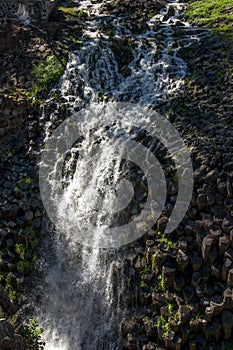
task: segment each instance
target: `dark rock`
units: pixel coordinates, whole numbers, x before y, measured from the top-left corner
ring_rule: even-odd
[[[197,209],[201,211],[202,210],[206,207],[207,203],[206,195],[204,194],[199,194],[197,198]]]
[[[192,257],[191,258],[191,263],[194,271],[198,271],[199,270],[201,266],[203,261],[201,256],[198,253],[194,252]]]
[[[162,269],[162,277],[166,288],[168,288],[173,287],[173,283],[175,271],[175,268],[171,266],[163,266]]]
[[[229,216],[227,217],[226,217],[223,219],[222,226],[223,231],[227,233],[231,233],[230,232],[233,228],[233,218]]]
[[[154,321],[151,319],[147,319],[147,318],[143,320],[145,330],[146,334],[149,339],[153,338],[155,335],[155,330]]]
[[[151,342],[149,342],[149,343],[143,346],[143,350],[156,350],[157,348],[156,344],[155,344]]]
[[[190,309],[185,305],[180,305],[178,309],[178,314],[179,320],[182,324],[186,324],[189,320],[190,316]]]
[[[186,303],[190,304],[191,301],[194,295],[194,291],[195,292],[193,287],[191,286],[185,286],[183,289],[183,293],[184,299]]]
[[[174,279],[174,289],[177,291],[181,291],[185,284],[185,280],[181,275],[175,274]]]
[[[231,312],[227,311],[223,311],[221,316],[222,326],[224,334],[224,338],[225,340],[229,340],[231,336],[233,325],[233,314]]]
[[[135,322],[132,320],[130,320],[124,319],[121,324],[121,331],[123,335],[128,335],[126,334],[131,333],[135,326]]]
[[[228,236],[226,235],[225,235],[219,238],[219,255],[222,257],[225,251],[229,248],[230,244],[230,240]]]
[[[11,339],[5,339],[1,341],[0,342],[1,350],[26,350],[28,349],[28,345],[25,339],[21,336],[17,334]]]
[[[128,334],[127,337],[127,350],[137,350],[137,341],[133,336],[132,334]]]
[[[17,309],[13,303],[10,299],[8,294],[6,290],[0,285],[0,304],[4,310],[7,314],[12,315],[16,312]]]
[[[213,170],[208,173],[207,174],[204,179],[204,181],[209,182],[215,182],[217,179],[219,175],[219,174],[217,170]]]
[[[179,249],[178,252],[176,260],[177,260],[177,264],[178,268],[180,271],[184,271],[187,267],[189,262],[189,258],[183,251]]]
[[[211,248],[212,245],[214,240],[211,236],[212,235],[206,235],[208,236],[204,237],[202,244],[202,254],[204,262],[207,263],[209,260],[209,256]]]
[[[167,350],[168,349],[174,349],[174,341],[175,333],[171,330],[169,331],[168,332],[168,333],[164,335],[164,342]]]
[[[228,273],[227,284],[227,286],[232,287],[233,287],[233,269],[230,269]]]

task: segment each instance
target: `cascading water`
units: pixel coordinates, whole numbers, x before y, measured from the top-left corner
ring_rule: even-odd
[[[143,106],[158,108],[181,92],[187,65],[178,56],[178,48],[190,45],[193,40],[198,40],[198,35],[185,23],[181,23],[177,18],[183,8],[183,3],[170,1],[161,13],[153,17],[148,23],[149,28],[144,34],[133,34],[125,25],[125,19],[100,13],[102,6],[106,1],[93,2],[84,0],[77,3],[79,8],[88,12],[80,50],[70,53],[68,65],[60,83],[60,88],[57,92],[60,100],[52,112],[47,127],[46,141],[50,139],[51,132],[61,121],[59,111],[61,107],[66,110],[68,117],[89,106],[94,110],[94,119],[83,119],[83,137],[72,146],[65,156],[63,174],[64,200],[59,203],[59,214],[62,228],[62,217],[70,213],[69,225],[73,224],[72,229],[66,230],[66,221],[62,233],[54,229],[45,237],[44,252],[47,267],[41,266],[46,277],[37,294],[43,294],[40,302],[36,301],[38,318],[45,331],[46,350],[59,350],[120,349],[119,334],[119,326],[124,310],[124,306],[121,295],[124,289],[124,284],[116,267],[121,257],[118,249],[103,249],[100,243],[105,233],[105,228],[116,220],[116,208],[121,210],[121,203],[116,204],[116,186],[128,171],[121,161],[121,148],[117,141],[120,135],[124,137],[136,137],[138,130],[134,131],[134,124],[139,117],[117,120],[109,113],[104,116],[97,112],[109,101],[136,103]],[[102,22],[111,24],[117,40],[126,39],[133,44],[130,47],[132,57],[128,65],[128,71],[125,75],[120,69],[108,36],[101,31]],[[177,25],[183,25],[183,37],[176,41],[172,35]],[[139,210],[137,202],[136,207],[131,208],[130,215],[137,215]],[[108,120],[109,128],[103,127],[103,120]],[[145,194],[143,190],[139,196],[143,203]],[[169,10],[173,9],[173,16],[168,16]],[[118,198],[124,195],[118,189]],[[131,190],[126,196],[132,197]]]

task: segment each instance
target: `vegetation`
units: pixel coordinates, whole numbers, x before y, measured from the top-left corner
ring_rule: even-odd
[[[54,55],[49,55],[46,60],[41,62],[33,68],[32,72],[34,76],[35,80],[35,84],[30,91],[25,91],[25,97],[32,100],[33,107],[39,107],[42,103],[44,99],[47,94],[50,87],[58,82],[64,71],[68,59],[64,56],[62,57],[58,57]]]
[[[216,32],[224,32],[227,37],[233,38],[233,9],[232,0],[191,0],[189,4],[188,8],[185,14],[186,19],[190,21],[196,25],[203,25],[213,29]]]
[[[64,57],[62,58],[52,55],[47,57],[46,61],[44,62],[39,63],[38,65],[34,67],[32,72],[36,80],[37,87],[38,89],[42,88],[42,89],[47,91],[49,86],[54,83],[58,82],[58,81],[63,73],[66,65],[66,60]]]
[[[43,329],[39,327],[38,322],[35,318],[31,319],[28,325],[24,326],[21,332],[21,334],[27,341],[31,349],[36,350],[43,350],[45,345],[41,338],[42,332],[43,334]]]
[[[59,7],[58,10],[62,12],[66,15],[73,17],[80,18],[78,19],[85,18],[89,15],[85,12],[86,11],[80,10],[76,7]]]

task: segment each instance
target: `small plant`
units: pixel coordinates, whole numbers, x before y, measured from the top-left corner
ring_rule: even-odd
[[[7,276],[5,280],[6,289],[12,301],[17,302],[19,301],[20,297],[20,293],[17,289],[17,287],[15,279],[11,274],[7,274]]]
[[[19,244],[21,243],[15,245],[15,250],[22,260],[25,260],[26,256],[26,246],[23,244]]]
[[[145,281],[141,281],[140,286],[141,288],[145,288],[148,287],[147,283]]]
[[[54,83],[58,82],[58,81],[63,73],[66,65],[66,60],[63,58],[59,58],[56,56],[52,55],[47,57],[46,61],[39,63],[38,65],[33,68],[32,72],[36,80],[37,87],[47,91],[49,86]]]
[[[40,328],[38,324],[38,321],[34,318],[30,320],[29,324],[28,324],[22,328],[21,335],[27,340],[28,344],[32,350],[43,350],[45,345],[43,341],[42,340],[41,336],[43,332],[43,328]]]
[[[27,261],[22,261],[24,260],[20,261],[19,261],[17,265],[17,269],[20,273],[25,274],[29,274],[32,270],[34,266],[33,262]]]
[[[17,188],[18,186],[22,187],[25,187],[33,184],[33,179],[29,177],[22,177],[21,175],[19,182],[18,180],[18,184]]]
[[[162,329],[163,333],[163,337],[164,337],[169,333],[170,329],[170,325],[166,318],[162,316],[160,316],[158,321],[159,322],[155,323],[155,327],[157,327],[161,329]]]
[[[162,276],[163,275],[158,275],[157,278],[157,287],[158,291],[164,291],[166,290],[164,280]]]

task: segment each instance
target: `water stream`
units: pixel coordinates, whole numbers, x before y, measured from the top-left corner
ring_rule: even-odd
[[[138,130],[134,130],[134,124],[141,115],[135,114],[135,119],[129,114],[128,118],[116,119],[110,112],[103,116],[99,113],[93,113],[94,117],[80,120],[83,125],[83,136],[66,154],[64,172],[65,200],[59,206],[62,228],[62,216],[71,212],[69,224],[73,223],[72,229],[66,230],[67,222],[63,222],[65,229],[60,231],[50,226],[50,234],[44,228],[44,258],[39,269],[43,271],[44,281],[38,288],[41,298],[35,302],[36,313],[45,331],[43,336],[46,342],[45,350],[117,350],[121,348],[119,331],[120,323],[124,313],[124,302],[122,296],[124,292],[124,280],[118,267],[123,256],[120,249],[101,248],[100,243],[105,231],[105,227],[113,223],[116,217],[115,187],[127,172],[127,164],[122,164],[120,157],[121,151],[117,142],[119,134],[126,139],[130,136],[137,137]],[[61,79],[59,88],[52,94],[43,118],[47,118],[46,141],[50,138],[51,132],[61,121],[60,111],[65,109],[67,118],[84,108],[90,107],[96,112],[109,102],[123,102],[132,103],[157,109],[182,93],[183,81],[187,71],[186,63],[179,57],[178,49],[190,45],[193,41],[198,40],[202,34],[177,18],[185,6],[178,1],[170,1],[166,7],[148,22],[148,30],[141,34],[134,34],[127,28],[125,18],[102,14],[101,9],[104,1],[93,2],[85,0],[79,0],[76,5],[88,13],[79,50],[71,52],[65,73]],[[120,69],[109,36],[101,30],[104,22],[114,28],[115,40],[126,40],[130,45],[131,59],[127,66],[127,74]],[[144,201],[145,192],[139,191],[139,203],[132,204],[130,215],[137,215],[140,210],[140,203]],[[182,36],[175,40],[174,31],[182,27]],[[85,240],[89,234],[93,243],[90,247]],[[136,176],[137,180],[143,180],[143,175],[138,171]],[[102,122],[107,120],[111,127],[105,128]],[[54,103],[55,94],[59,95],[59,101]],[[118,220],[129,219],[129,213],[125,217]]]

